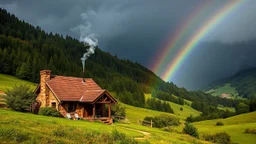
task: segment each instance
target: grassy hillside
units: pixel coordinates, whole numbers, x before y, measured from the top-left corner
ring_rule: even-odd
[[[174,114],[178,117],[182,119],[184,119],[191,115],[192,114],[193,116],[197,116],[200,115],[201,112],[198,111],[194,109],[190,106],[186,105],[181,105],[171,102],[165,101],[168,102],[174,111]],[[146,94],[145,97],[146,101],[149,98],[151,98],[151,94]],[[185,100],[186,101],[189,103],[191,103],[191,101]],[[181,111],[180,109],[182,106],[183,110]]]
[[[207,93],[211,94],[211,95],[220,97],[222,94],[228,94],[232,97],[235,98],[239,97],[237,92],[235,88],[236,87],[231,87],[230,83],[226,83],[228,84],[225,84],[221,86],[217,86],[214,88],[207,91]]]
[[[234,142],[244,144],[242,143],[250,144],[254,144],[256,140],[256,135],[254,134],[248,134],[244,133],[245,129],[248,128],[252,128],[256,129],[256,112],[252,112],[252,113],[243,114],[228,118],[224,119],[211,120],[199,122],[194,123],[197,128],[198,128],[199,132],[201,135],[206,134],[211,134],[219,132],[226,132],[231,136],[231,140]],[[220,121],[224,123],[224,126],[215,126],[216,122],[217,122]]]
[[[244,133],[246,128],[251,128],[256,129],[256,112],[250,112],[252,113],[242,114],[224,119],[219,119],[202,121],[193,123],[198,130],[201,139],[205,134],[213,134],[221,132],[227,132],[231,137],[232,142],[242,144],[254,144],[256,140],[256,135],[254,134],[248,134]],[[178,131],[182,131],[184,125],[180,125],[179,127],[175,128]],[[225,125],[221,126],[216,126],[216,122],[221,122]]]
[[[0,138],[1,142],[6,143],[16,143],[20,142],[29,143],[79,143],[85,143],[88,139],[92,141],[92,143],[99,142],[95,139],[104,140],[104,144],[108,142],[106,141],[112,138],[117,139],[120,134],[116,134],[113,130],[123,133],[128,137],[137,139],[142,142],[146,141],[152,143],[192,143],[208,143],[186,135],[173,132],[167,132],[159,129],[151,128],[146,127],[134,124],[119,124],[107,125],[95,122],[69,120],[62,118],[58,118],[42,116],[27,113],[23,113],[0,109]]]
[[[252,99],[256,98],[256,75],[256,67],[252,67],[252,68],[243,69],[232,76],[225,79],[215,84],[213,84],[214,87],[206,92],[209,93],[215,96],[219,96],[223,93],[227,93],[236,98],[241,98],[241,97],[245,98]]]
[[[2,74],[0,74],[0,91],[6,92],[7,89],[11,89],[14,85],[25,84],[30,85],[31,89],[35,90],[34,89],[36,88],[36,84],[34,83],[19,79],[13,76]]]

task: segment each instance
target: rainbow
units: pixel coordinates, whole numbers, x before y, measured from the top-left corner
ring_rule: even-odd
[[[227,4],[224,5],[221,9],[216,11],[211,18],[207,20],[191,37],[180,50],[173,60],[167,64],[167,68],[161,76],[165,81],[172,79],[176,72],[184,62],[188,56],[191,52],[197,45],[214,27],[220,23],[222,19],[223,19],[240,4],[245,0],[229,0]],[[175,38],[163,49],[162,55],[160,54],[161,58],[157,58],[157,60],[153,68],[153,72],[158,72],[159,68],[165,63],[166,63],[166,60],[172,49],[176,46],[177,42],[181,41],[185,32],[190,28],[190,24],[194,23],[198,17],[201,13],[204,13],[203,9],[199,10],[196,10],[196,11],[189,20],[188,24],[186,24],[175,34]],[[207,3],[205,7],[207,7],[211,4]]]
[[[169,53],[174,52],[174,48],[184,39],[182,39],[189,31],[189,29],[193,28],[193,24],[194,26],[198,20],[199,21],[201,15],[203,15],[203,11],[207,11],[210,5],[211,7],[210,0],[206,0],[198,6],[197,7],[182,23],[184,25],[180,25],[175,29],[177,29],[175,33],[174,34],[170,33],[170,35],[167,41],[164,45],[164,47],[161,53],[157,55],[157,56],[154,60],[152,68],[155,73],[159,73],[160,72],[159,70],[161,66],[165,62],[167,61],[168,54],[171,54]]]

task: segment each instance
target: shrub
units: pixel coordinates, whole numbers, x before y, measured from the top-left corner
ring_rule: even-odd
[[[41,115],[48,116],[59,117],[60,115],[60,114],[56,109],[49,107],[44,107],[40,108],[40,109],[38,114]]]
[[[7,89],[7,92],[5,96],[4,97],[6,100],[6,106],[16,111],[28,111],[30,107],[30,105],[34,100],[35,102],[35,94],[31,91],[29,86],[27,85],[16,85],[10,90],[11,89]]]
[[[180,111],[183,111],[183,107],[180,107]]]
[[[256,129],[254,129],[246,128],[245,131],[245,133],[256,134]]]
[[[119,103],[118,103],[114,105],[113,105],[111,109],[111,111],[112,115],[125,117],[126,115],[126,107],[125,107]]]
[[[194,137],[198,138],[199,136],[198,132],[196,127],[190,123],[186,122],[185,125],[185,127],[183,129],[183,133],[188,134]]]
[[[162,127],[173,126],[178,126],[180,124],[179,119],[173,116],[167,115],[159,115],[161,116],[150,117],[146,117],[145,116],[144,121],[146,121],[150,122],[152,119],[153,125],[153,127],[164,128]]]
[[[213,135],[205,135],[203,136],[206,141],[208,141],[218,144],[231,144],[231,140],[229,135],[225,132],[220,132],[222,133],[217,133]]]
[[[218,121],[217,123],[216,121],[216,126],[220,126],[224,125],[222,122]]]

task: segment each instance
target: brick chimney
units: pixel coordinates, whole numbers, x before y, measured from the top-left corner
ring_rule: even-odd
[[[51,70],[41,70],[40,73],[40,92],[42,101],[41,106],[46,107],[44,106],[49,106],[48,102],[49,100],[49,92],[47,88],[46,90],[46,81],[49,80],[50,80]]]

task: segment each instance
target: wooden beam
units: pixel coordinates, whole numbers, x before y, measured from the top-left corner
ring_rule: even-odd
[[[99,103],[106,104],[111,103],[111,101],[100,101],[95,103]]]
[[[108,107],[108,117],[110,120],[111,116],[111,104],[109,102]]]
[[[93,119],[95,119],[95,104],[93,104]]]
[[[102,104],[101,107],[101,114],[103,118],[105,115],[105,104]]]

